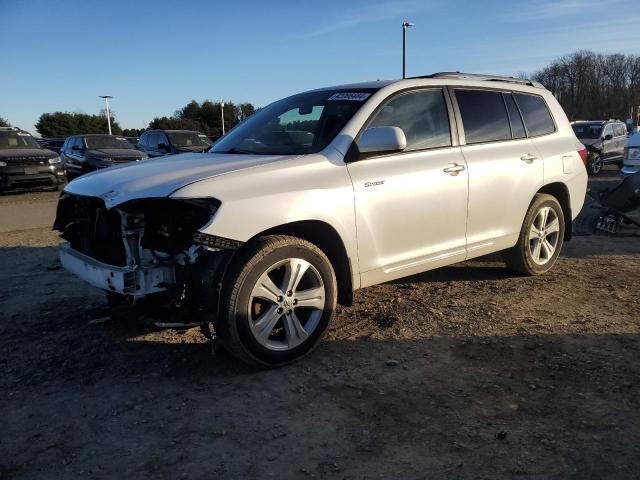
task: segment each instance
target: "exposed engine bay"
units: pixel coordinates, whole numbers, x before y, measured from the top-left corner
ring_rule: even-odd
[[[152,299],[157,310],[183,310],[182,316],[193,314],[208,307],[217,295],[217,285],[232,253],[242,242],[213,236],[197,231],[210,222],[221,204],[215,199],[177,200],[164,198],[138,199],[107,209],[102,199],[65,193],[60,197],[54,227],[68,243],[60,246],[60,258],[64,267],[89,283],[108,292],[111,305],[129,305]]]

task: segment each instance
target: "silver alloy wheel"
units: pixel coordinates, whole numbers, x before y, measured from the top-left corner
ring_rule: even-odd
[[[593,174],[596,175],[600,173],[602,171],[603,167],[603,162],[602,157],[598,154],[594,154],[591,160],[591,169]]]
[[[529,248],[531,256],[534,262],[539,265],[544,265],[550,261],[554,254],[557,248],[559,239],[560,225],[558,217],[554,209],[550,207],[542,207],[535,216],[529,230]]]
[[[259,344],[269,349],[281,351],[293,349],[305,341],[316,329],[322,316],[325,304],[325,286],[317,269],[307,261],[299,258],[290,258],[278,262],[269,267],[259,278],[254,286],[249,299],[248,312],[252,334]]]

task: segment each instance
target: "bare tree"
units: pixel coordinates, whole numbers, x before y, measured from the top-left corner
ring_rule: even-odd
[[[554,94],[571,120],[584,119],[604,119],[613,118],[624,119],[628,118],[632,107],[637,109],[640,104],[640,56],[619,54],[603,55],[588,51],[579,51],[569,55],[561,57],[533,75],[533,79],[539,81]]]

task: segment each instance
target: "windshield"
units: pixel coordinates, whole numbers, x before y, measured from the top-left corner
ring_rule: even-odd
[[[95,149],[134,149],[135,147],[123,137],[108,136],[89,136],[85,137],[86,148],[90,150]]]
[[[168,135],[173,146],[180,148],[189,147],[206,147],[211,146],[211,142],[206,135],[193,132],[169,132]]]
[[[602,130],[602,124],[577,123],[579,124],[573,124],[572,127],[575,133],[578,138],[589,139],[596,139],[600,137]]]
[[[0,149],[40,149],[41,147],[31,135],[25,132],[15,131],[0,131]]]
[[[289,155],[316,153],[325,148],[343,128],[347,122],[376,89],[356,89],[347,91],[326,90],[295,95],[276,102],[258,111],[215,144],[211,152],[224,153],[271,154]]]

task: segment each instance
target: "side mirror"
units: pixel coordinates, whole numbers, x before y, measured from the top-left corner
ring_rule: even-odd
[[[159,150],[168,151],[168,145],[163,143],[159,143],[157,146],[158,151]]]
[[[406,136],[400,127],[386,126],[383,127],[372,127],[365,130],[357,143],[358,149],[360,153],[391,152],[403,151],[407,145]]]
[[[613,135],[611,134],[607,134],[606,136],[605,134],[604,140],[607,141],[612,139],[613,137]]]

